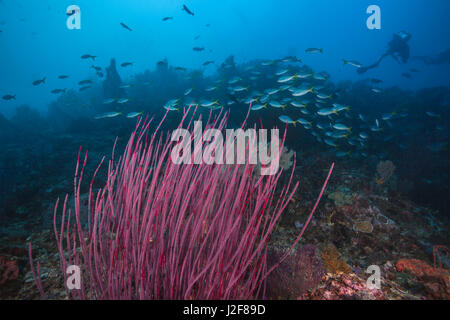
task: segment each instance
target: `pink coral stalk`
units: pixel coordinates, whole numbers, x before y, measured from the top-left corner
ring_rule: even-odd
[[[261,176],[256,182],[252,177],[253,165],[199,165],[175,164],[170,161],[170,154],[174,144],[158,132],[161,125],[152,133],[148,132],[151,121],[139,121],[129,140],[123,155],[117,162],[114,158],[109,161],[106,185],[97,191],[92,188],[97,169],[91,181],[89,192],[87,226],[83,226],[80,204],[80,188],[87,159],[87,151],[82,163],[79,155],[74,181],[74,216],[70,217],[72,210],[67,208],[68,196],[64,200],[61,225],[57,226],[58,201],[55,207],[54,229],[63,273],[70,264],[78,264],[83,272],[81,289],[68,291],[70,298],[83,299],[230,299],[257,298],[266,277],[276,266],[269,269],[266,263],[267,245],[277,221],[298,187],[298,182],[291,188],[294,166],[288,184],[279,192],[276,186],[282,172],[272,176]],[[225,129],[227,115],[208,121],[207,128]],[[326,182],[305,226],[294,245],[298,242],[313,214],[325,187]],[[192,117],[187,127],[192,133]],[[186,111],[179,127],[187,120]],[[36,277],[41,292],[40,279]]]

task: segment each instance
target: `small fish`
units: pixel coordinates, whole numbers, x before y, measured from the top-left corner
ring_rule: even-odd
[[[411,79],[412,77],[412,75],[410,73],[406,72],[401,74],[403,75],[402,76],[406,78]]]
[[[303,125],[309,125],[309,127],[312,123],[309,121],[303,118],[298,118],[296,121]]]
[[[333,128],[337,130],[344,131],[351,131],[351,127],[349,127],[341,123],[337,123],[333,125]]]
[[[264,61],[260,64],[263,66],[269,66],[275,64],[275,61],[273,60],[266,60],[268,61]]]
[[[344,65],[348,65],[346,64],[353,66],[357,68],[361,68],[362,67],[361,63],[358,63],[360,62],[354,60],[350,60],[342,59]]]
[[[287,106],[285,105],[284,105],[277,101],[271,101],[270,100],[269,105],[275,108],[283,108],[283,109]]]
[[[339,132],[335,132],[331,134],[331,137],[336,139],[347,138],[349,134],[349,132],[343,133]]]
[[[123,104],[128,102],[129,100],[129,98],[122,98],[118,100],[117,103],[119,104]]]
[[[91,68],[95,69],[97,71],[101,71],[102,68],[94,65],[92,65]]]
[[[220,104],[218,100],[214,101],[203,100],[201,101],[200,102],[200,106],[205,107],[212,107],[212,106]]]
[[[206,49],[203,47],[193,47],[193,50],[199,52],[203,51]]]
[[[219,88],[216,86],[212,86],[205,89],[206,92],[210,92],[215,90]]]
[[[171,15],[170,17],[166,17],[162,18],[162,22],[163,21],[173,20],[173,18]]]
[[[65,93],[66,91],[66,89],[55,89],[50,92],[53,94]]]
[[[124,28],[130,31],[134,31],[132,29],[122,22],[120,22],[120,25]]]
[[[290,124],[294,124],[294,127],[296,122],[297,121],[292,120],[289,116],[285,115],[281,115],[280,117],[279,115],[279,120],[283,122],[284,123]]]
[[[279,70],[275,73],[277,76],[281,76],[285,74],[290,70],[288,69],[283,69]]]
[[[187,71],[187,69],[183,67],[175,67],[175,70],[178,71],[183,71],[183,72]]]
[[[296,101],[291,101],[290,104],[295,107],[298,108],[306,108],[306,104]]]
[[[292,96],[297,97],[303,96],[311,92],[312,93],[314,88],[312,87],[308,89],[297,89],[292,92]]]
[[[210,64],[212,64],[216,61],[209,60],[211,61],[207,61],[202,64],[204,66],[206,66]]]
[[[281,61],[285,63],[290,62],[300,62],[301,64],[301,59],[299,59],[295,56],[287,56],[281,59]]]
[[[86,55],[83,55],[82,54],[81,59],[87,59],[91,58],[94,62],[96,57],[97,56],[93,56],[89,54],[84,54]]]
[[[88,86],[84,86],[79,89],[80,92],[84,91],[90,88],[92,88],[92,86],[86,85]]]
[[[167,105],[165,105],[164,108],[165,109],[169,111],[179,111],[179,108],[173,106]]]
[[[374,125],[370,126],[370,130],[374,132],[384,131],[383,130],[383,129],[378,126],[372,126]]]
[[[292,75],[284,76],[278,79],[277,82],[280,83],[284,83],[289,82],[297,78],[297,74]]]
[[[318,97],[320,99],[329,99],[334,95],[332,94],[327,95],[322,93],[319,93],[315,96]]]
[[[167,60],[160,60],[162,61],[158,61],[157,64],[159,66],[163,66],[167,67],[168,65],[168,64]]]
[[[182,10],[183,10],[188,14],[194,16],[194,13],[190,10],[189,9],[186,5],[183,4],[183,6]]]
[[[117,99],[113,98],[107,98],[109,99],[105,99],[103,102],[103,104],[111,104],[112,103]]]
[[[134,118],[138,116],[143,114],[143,111],[139,112],[132,112],[128,113],[126,117],[129,118]]]
[[[194,88],[191,88],[187,89],[184,93],[185,96],[189,95],[192,91],[193,89]]]
[[[343,110],[349,111],[350,110],[350,106],[345,106],[340,104],[334,103],[333,105],[333,109],[337,112],[339,112]]]
[[[323,53],[323,49],[321,48],[309,48],[305,50],[305,53]]]
[[[133,62],[125,62],[120,65],[123,67],[125,67],[133,65]]]
[[[372,88],[371,90],[376,93],[381,93],[382,91],[380,89],[376,88]]]
[[[333,147],[337,147],[336,143],[332,140],[328,139],[324,139],[324,142],[328,145]]]
[[[363,139],[365,139],[365,140],[369,138],[367,137],[369,137],[367,133],[363,132],[360,132],[359,136]]]
[[[260,110],[264,108],[267,108],[267,104],[255,104],[257,105],[252,105],[251,109],[252,111],[256,111]]]
[[[323,108],[317,111],[317,113],[318,115],[323,116],[327,116],[332,114],[336,114],[339,112],[333,108]]]
[[[108,113],[101,114],[95,117],[96,120],[100,119],[109,118],[113,118],[121,115],[123,113],[121,112],[106,112]]]
[[[41,84],[45,83],[46,77],[42,78],[44,79],[33,81],[33,83],[31,83],[35,86],[37,86]]]
[[[99,71],[96,73],[98,77],[103,78],[104,74],[101,72]]]
[[[236,87],[235,87],[232,89],[236,92],[241,92],[249,89],[247,88],[249,87],[238,86]]]
[[[194,37],[194,40],[198,40],[200,37],[200,35],[198,35]]]
[[[308,78],[314,75],[312,74],[314,73],[307,71],[309,72],[301,71],[303,72],[299,72],[297,76],[299,78],[303,79]]]
[[[241,80],[243,79],[239,77],[234,77],[228,81],[228,84],[234,84],[240,81]]]
[[[61,75],[57,77],[59,78],[57,79],[66,79],[70,77],[67,75]]]
[[[91,84],[92,82],[92,80],[86,79],[88,80],[83,80],[78,83],[78,85],[80,85]]]
[[[5,100],[12,100],[12,99],[16,100],[16,95],[11,95],[7,94],[6,96],[5,94],[2,98]]]
[[[427,116],[434,118],[436,118],[440,117],[440,115],[430,111],[427,111],[425,112]]]
[[[118,88],[126,89],[130,88],[134,86],[133,84],[124,84],[126,85],[122,85]]]
[[[387,121],[393,118],[393,116],[397,113],[393,112],[392,113],[388,113],[382,114],[381,119],[385,121]]]
[[[372,78],[371,81],[373,83],[378,84],[382,82],[382,80],[374,78]]]

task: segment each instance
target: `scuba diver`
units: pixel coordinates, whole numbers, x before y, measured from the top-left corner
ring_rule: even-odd
[[[406,32],[402,31],[393,35],[393,39],[389,42],[388,46],[388,50],[373,64],[369,66],[358,68],[357,73],[362,74],[366,72],[370,69],[378,67],[378,66],[384,58],[388,56],[392,56],[398,63],[405,63],[409,60],[410,54],[410,49],[408,43],[412,36]]]

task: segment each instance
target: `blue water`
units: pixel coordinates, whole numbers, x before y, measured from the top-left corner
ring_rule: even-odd
[[[314,69],[327,70],[335,80],[360,80],[353,68],[342,67],[341,58],[357,60],[364,64],[372,63],[383,53],[393,33],[404,30],[413,35],[410,43],[412,56],[432,56],[449,48],[450,30],[445,23],[450,7],[450,3],[445,0],[435,0],[425,3],[421,0],[371,1],[347,0],[343,1],[327,0],[277,1],[273,0],[243,1],[186,1],[185,4],[196,14],[192,17],[181,10],[183,1],[120,0],[70,1],[49,0],[37,1],[15,1],[3,0],[0,4],[0,71],[0,94],[17,93],[17,103],[27,104],[45,113],[48,104],[54,97],[49,90],[31,86],[31,82],[47,76],[46,88],[59,88],[61,84],[56,75],[67,73],[72,77],[65,82],[66,87],[75,87],[78,80],[95,75],[94,70],[88,68],[88,63],[78,58],[83,54],[90,53],[97,56],[96,65],[106,66],[112,56],[119,61],[134,61],[134,65],[120,74],[125,78],[139,71],[153,68],[157,61],[167,58],[171,64],[191,68],[199,67],[206,60],[222,61],[232,53],[238,63],[256,58],[272,59],[289,54],[296,54]],[[392,59],[386,59],[379,68],[371,72],[370,76],[384,79],[384,86],[399,86],[406,89],[413,89],[449,84],[449,64],[423,67],[419,62],[412,61],[407,65],[398,64]],[[73,3],[81,7],[81,30],[67,30],[65,9]],[[381,7],[381,30],[369,30],[366,25],[366,9],[371,3]],[[8,116],[14,114],[15,105],[0,100],[0,112]],[[420,77],[406,79],[400,75],[412,67],[417,67],[421,72]],[[324,55],[304,56],[304,50],[309,47],[324,48]],[[200,53],[194,52],[192,46],[205,46],[205,51]],[[120,26],[121,21],[134,30],[130,32]],[[173,20],[162,22],[162,17],[173,16]],[[212,72],[215,67],[210,65],[206,72]],[[193,40],[199,34],[199,40]]]

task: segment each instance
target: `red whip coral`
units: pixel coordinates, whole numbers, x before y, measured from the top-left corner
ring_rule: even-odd
[[[175,164],[169,159],[174,144],[159,133],[159,125],[153,133],[149,133],[149,122],[138,125],[130,138],[123,155],[118,162],[113,159],[109,161],[106,185],[96,192],[92,187],[97,170],[91,181],[88,201],[87,226],[82,222],[80,208],[80,189],[87,157],[81,163],[79,153],[74,182],[74,209],[68,209],[68,196],[64,200],[61,225],[57,225],[58,200],[55,209],[54,230],[59,250],[62,271],[67,282],[66,268],[70,265],[78,265],[82,271],[81,288],[77,290],[66,290],[69,297],[79,299],[237,299],[254,298],[261,295],[265,278],[277,265],[270,267],[266,264],[267,245],[276,223],[297,188],[298,183],[291,188],[293,169],[288,184],[275,194],[278,180],[281,174],[262,176],[255,182],[251,177],[254,166],[249,164],[238,166],[195,164]],[[294,245],[298,242],[312,217],[332,171],[332,167],[318,199],[303,229]],[[225,128],[226,120],[225,116],[208,123],[207,127],[221,129]],[[32,269],[40,291],[44,294],[39,278],[39,270],[35,273],[32,260]],[[187,126],[188,130],[192,130],[192,117]],[[185,113],[181,122],[182,126],[189,113]]]

